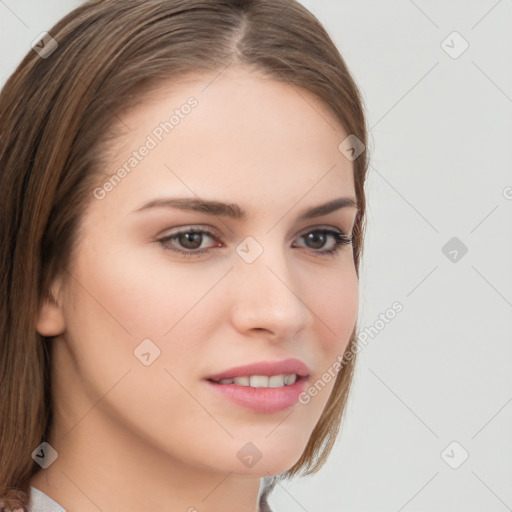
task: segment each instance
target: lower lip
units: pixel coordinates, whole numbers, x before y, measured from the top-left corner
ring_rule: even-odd
[[[232,384],[221,384],[208,380],[206,381],[210,388],[239,405],[261,413],[273,413],[281,411],[291,407],[297,403],[301,393],[305,390],[307,379],[301,377],[293,384],[276,388],[255,388],[248,386],[243,386]]]

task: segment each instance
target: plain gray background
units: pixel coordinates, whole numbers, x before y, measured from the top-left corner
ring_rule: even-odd
[[[269,501],[277,512],[464,511],[512,511],[512,363],[512,257],[512,149],[512,4],[511,0],[445,1],[408,0],[370,1],[301,0],[326,26],[354,75],[363,94],[369,122],[371,167],[367,187],[369,210],[367,238],[361,276],[360,326],[372,333],[359,357],[354,389],[336,448],[321,473],[277,486]],[[81,2],[74,0],[0,0],[0,81],[1,85],[29,49],[33,40]],[[404,309],[383,327],[376,321],[398,300]]]

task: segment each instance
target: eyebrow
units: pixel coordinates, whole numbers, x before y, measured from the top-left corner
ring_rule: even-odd
[[[238,220],[243,220],[247,218],[246,212],[237,204],[206,200],[197,198],[187,197],[166,197],[151,200],[132,212],[133,213],[144,211],[155,208],[170,208],[207,214],[207,215],[227,217]],[[356,200],[351,197],[340,197],[323,204],[307,208],[297,217],[297,221],[301,221],[323,216],[343,208],[358,208]]]

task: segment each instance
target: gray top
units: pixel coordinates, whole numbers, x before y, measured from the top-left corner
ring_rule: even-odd
[[[30,505],[27,512],[66,512],[64,508],[62,507],[43,492],[36,488],[31,486],[30,489]]]
[[[30,489],[30,505],[27,512],[66,512],[65,509],[40,490],[31,486]],[[260,483],[259,502],[260,512],[272,512],[268,504],[267,497],[272,488],[273,478],[264,477]]]

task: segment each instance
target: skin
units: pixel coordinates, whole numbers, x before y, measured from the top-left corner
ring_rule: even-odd
[[[334,245],[331,235],[316,245],[302,236],[319,228],[333,228],[350,235],[357,211],[350,206],[317,218],[299,222],[295,220],[303,210],[342,196],[355,199],[352,164],[337,149],[347,134],[329,108],[309,92],[271,79],[246,68],[231,66],[214,80],[215,74],[166,84],[121,117],[130,130],[112,145],[106,175],[112,175],[170,113],[193,95],[199,103],[103,200],[92,197],[82,220],[80,240],[67,272],[51,286],[56,302],[43,304],[37,320],[37,330],[55,344],[52,365],[54,421],[48,441],[58,453],[56,462],[33,476],[31,484],[72,512],[107,510],[139,511],[160,509],[162,503],[171,503],[174,510],[255,512],[261,477],[286,471],[299,459],[330,395],[334,379],[306,405],[300,403],[277,413],[256,413],[212,392],[202,379],[231,367],[255,362],[298,358],[310,367],[309,385],[320,377],[346,348],[357,317],[358,285],[351,245],[341,246],[338,255],[318,254]],[[166,196],[187,196],[235,203],[247,211],[247,219],[241,220],[164,208],[132,213],[148,200]],[[190,259],[165,248],[158,240],[184,227],[212,227],[216,238],[203,235],[202,248],[210,248],[208,253]],[[133,350],[147,337],[161,349],[160,357],[147,367],[134,356]],[[263,247],[263,253],[250,265],[235,252],[236,246],[250,235]],[[260,461],[248,469],[236,455],[249,440],[263,453]],[[173,248],[195,250],[182,239],[167,243]]]

